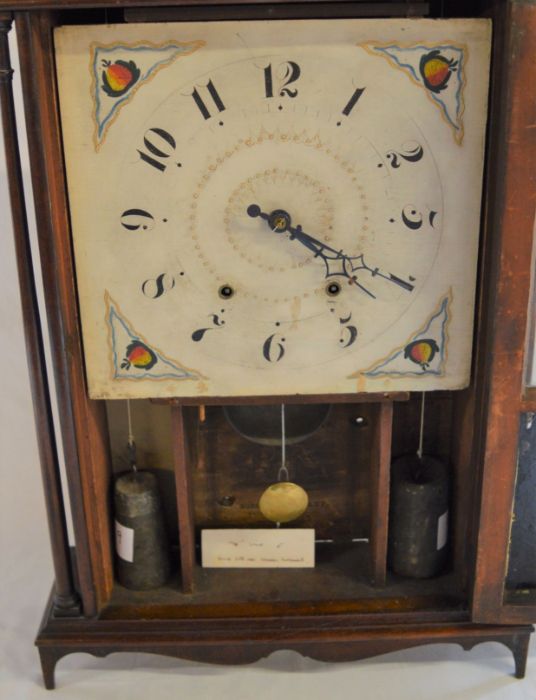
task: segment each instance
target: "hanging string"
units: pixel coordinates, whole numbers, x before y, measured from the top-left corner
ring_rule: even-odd
[[[132,419],[130,401],[129,399],[126,400],[127,408],[128,434],[127,445],[128,452],[130,465],[134,472],[138,471],[137,470],[136,457],[136,446],[134,438],[132,423]]]

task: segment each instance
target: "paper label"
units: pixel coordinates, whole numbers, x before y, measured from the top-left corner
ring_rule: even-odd
[[[119,557],[124,560],[132,563],[134,559],[134,529],[124,526],[117,521],[115,521],[115,541],[116,551]]]
[[[315,529],[277,529],[219,529],[202,531],[202,566],[212,568],[312,568],[315,564]]]
[[[437,538],[437,550],[442,549],[446,545],[448,538],[448,515],[449,513],[447,509],[438,519]]]

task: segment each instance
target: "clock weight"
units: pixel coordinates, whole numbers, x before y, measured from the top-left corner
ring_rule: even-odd
[[[114,496],[115,510],[116,558],[116,571],[119,582],[127,588],[138,590],[149,590],[163,585],[169,577],[170,567],[167,538],[156,477],[150,471],[132,471],[121,475],[115,482]]]
[[[135,590],[149,590],[165,584],[170,574],[169,548],[157,480],[154,474],[149,471],[139,471],[137,466],[136,451],[136,444],[133,436],[130,401],[127,401],[128,429],[128,454],[131,470],[118,476],[114,485],[116,573],[120,583],[127,588]]]
[[[429,578],[440,574],[446,565],[448,550],[447,544],[449,504],[449,485],[446,467],[441,461],[429,456],[405,456],[393,462],[391,473],[391,493],[389,556],[389,564],[392,571],[399,575],[412,578]]]
[[[389,565],[393,572],[399,575],[412,578],[429,578],[440,574],[446,565],[448,552],[449,504],[450,490],[449,475],[446,465],[438,458],[423,454],[425,403],[425,392],[421,400],[419,440],[419,446],[415,455],[405,455],[394,460],[391,466],[391,484],[389,540]]]

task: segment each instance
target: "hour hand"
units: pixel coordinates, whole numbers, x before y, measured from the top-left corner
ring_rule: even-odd
[[[266,221],[270,229],[275,233],[289,233],[290,240],[296,240],[313,252],[316,256],[325,257],[324,253],[328,253],[333,256],[344,257],[343,251],[338,251],[319,240],[311,236],[303,231],[301,226],[292,226],[292,220],[289,213],[281,209],[277,209],[268,214],[262,211],[260,207],[256,204],[251,204],[247,209],[248,215],[253,218],[259,217]]]
[[[296,240],[313,253],[315,257],[323,260],[326,270],[325,274],[326,278],[332,276],[343,276],[351,279],[351,272],[353,268],[352,261],[358,259],[346,255],[342,250],[338,250],[304,232],[300,225],[292,226],[291,216],[285,210],[277,209],[268,214],[263,212],[257,204],[251,204],[247,209],[248,215],[253,218],[259,217],[266,221],[273,233],[288,233],[290,240]]]
[[[262,211],[260,207],[256,204],[250,204],[247,209],[247,214],[252,218],[256,218],[258,217],[266,221],[270,229],[275,233],[284,233],[290,230],[291,222],[291,217],[285,210],[277,209],[268,214]]]

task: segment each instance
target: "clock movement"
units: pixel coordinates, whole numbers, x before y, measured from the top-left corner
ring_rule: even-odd
[[[482,641],[500,641],[514,653],[517,677],[523,677],[536,606],[536,564],[529,534],[536,526],[536,511],[519,485],[534,482],[534,464],[518,446],[531,444],[536,398],[525,377],[529,353],[534,209],[535,98],[526,87],[536,80],[531,52],[536,36],[536,7],[527,0],[456,2],[175,3],[0,0],[0,90],[22,301],[56,579],[37,642],[47,688],[53,687],[55,663],[69,652],[145,651],[220,663],[249,663],[282,648],[325,660],[350,660],[433,642],[455,642],[467,649]],[[52,367],[45,360],[18,150],[7,36],[14,18],[19,48]],[[62,430],[54,431],[48,377],[54,372]],[[75,543],[69,546],[62,487],[69,488]],[[60,475],[56,439],[64,444],[66,485]]]

